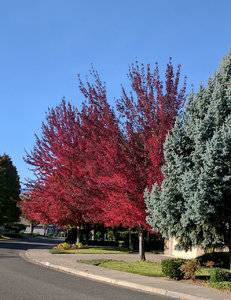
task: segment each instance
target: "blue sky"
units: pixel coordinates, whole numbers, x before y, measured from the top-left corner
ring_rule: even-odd
[[[128,65],[136,59],[142,62],[158,63],[163,67],[171,55],[175,63],[183,64],[182,73],[188,75],[188,83],[197,87],[200,82],[206,82],[207,78],[214,72],[223,56],[231,49],[231,1],[227,0],[217,1],[206,0],[202,1],[196,0],[191,1],[179,0],[115,0],[39,0],[35,1],[27,0],[0,0],[0,7],[0,153],[6,152],[11,156],[19,172],[22,181],[30,174],[22,158],[26,150],[31,150],[34,142],[34,133],[38,132],[48,107],[58,104],[63,95],[74,103],[81,103],[81,98],[77,90],[76,73],[86,75],[92,63],[99,71],[106,82],[112,100],[120,95],[120,84],[126,82],[126,76]]]

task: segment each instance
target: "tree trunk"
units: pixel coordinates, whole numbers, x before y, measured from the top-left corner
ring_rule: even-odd
[[[76,243],[80,243],[80,226],[77,226],[77,230]]]
[[[92,229],[92,241],[95,241],[96,239],[95,233],[95,229],[96,228]]]
[[[69,228],[67,231],[67,236],[65,240],[65,242],[72,244],[76,243],[77,227],[71,227],[73,228]]]
[[[112,231],[113,229],[114,241],[117,242],[118,240],[117,228],[113,228]]]
[[[44,237],[47,236],[47,225],[44,225],[44,235],[43,233]]]
[[[103,226],[101,230],[100,229],[101,233],[101,239],[103,243],[105,240],[105,229]]]
[[[30,233],[32,236],[34,229],[34,225],[31,221],[30,228]]]
[[[230,273],[231,271],[231,244],[228,245],[229,253],[229,261]]]
[[[150,235],[149,231],[147,231],[146,238],[146,243],[147,249],[146,250],[150,251],[150,247],[151,249],[150,244]]]
[[[89,241],[89,235],[90,229],[89,228],[89,224],[86,224],[85,227],[85,241],[87,245]]]
[[[146,260],[145,256],[144,241],[144,233],[143,228],[140,228],[139,231],[139,256],[141,261],[145,261]]]
[[[131,229],[129,227],[129,236],[128,237],[129,241],[128,239],[129,245],[129,252],[133,252],[133,248],[132,239]]]

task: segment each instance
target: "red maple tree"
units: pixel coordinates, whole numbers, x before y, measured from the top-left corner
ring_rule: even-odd
[[[83,131],[86,137],[86,144],[85,152],[87,164],[87,168],[89,172],[89,180],[91,180],[92,188],[98,190],[101,197],[101,207],[103,212],[100,221],[106,226],[116,226],[121,225],[134,227],[135,220],[144,218],[140,213],[140,209],[136,207],[138,202],[133,202],[130,196],[133,192],[134,187],[130,180],[132,173],[126,159],[125,153],[128,146],[120,127],[118,119],[109,104],[105,85],[101,80],[97,72],[93,70],[92,75],[94,80],[93,83],[87,82],[84,84],[80,79],[80,89],[85,97],[85,101],[82,109],[81,116]]]
[[[143,249],[143,229],[148,227],[146,221],[145,205],[143,195],[145,188],[150,188],[154,182],[160,184],[163,178],[161,170],[164,161],[163,154],[163,146],[166,136],[173,125],[177,114],[184,104],[185,90],[185,82],[179,90],[180,67],[177,68],[176,75],[171,61],[167,64],[165,84],[160,80],[158,65],[152,73],[150,66],[136,64],[132,65],[129,71],[129,76],[133,93],[127,94],[123,88],[122,96],[116,105],[122,119],[121,124],[109,104],[105,85],[101,80],[97,72],[93,70],[91,74],[94,81],[84,83],[79,78],[79,86],[85,100],[80,111],[63,100],[61,104],[55,108],[49,110],[46,120],[43,124],[41,137],[36,136],[36,143],[32,152],[27,154],[25,160],[34,169],[35,180],[28,183],[28,187],[26,195],[27,200],[23,201],[22,207],[27,216],[39,222],[61,225],[78,225],[86,223],[102,223],[106,226],[116,226],[121,225],[131,228],[136,227],[140,229],[140,250],[141,259],[145,259]]]
[[[32,152],[27,154],[25,159],[33,168],[36,179],[28,183],[27,195],[28,201],[24,201],[22,208],[26,214],[30,211],[38,212],[40,206],[40,212],[33,219],[43,223],[43,213],[45,208],[46,218],[54,224],[63,225],[78,225],[88,221],[98,212],[97,202],[90,197],[89,191],[88,178],[86,175],[86,163],[84,149],[85,146],[79,113],[71,104],[67,103],[63,100],[61,104],[54,109],[50,109],[47,115],[46,122],[42,126],[42,132],[41,137],[36,136],[36,143]]]
[[[163,147],[167,135],[173,126],[176,118],[179,112],[183,107],[185,100],[185,93],[186,85],[184,80],[182,87],[179,89],[180,71],[180,66],[178,66],[175,74],[173,65],[171,59],[167,65],[165,75],[165,83],[161,81],[158,64],[152,72],[150,65],[145,66],[137,62],[130,67],[129,72],[129,76],[132,92],[127,93],[123,87],[122,92],[122,97],[117,103],[117,107],[121,117],[127,142],[126,159],[128,163],[128,167],[131,171],[132,184],[135,186],[132,198],[136,199],[137,205],[142,216],[140,223],[138,217],[133,226],[140,226],[140,253],[141,259],[145,259],[142,245],[143,243],[143,237],[142,228],[146,226],[145,220],[146,220],[145,206],[143,196],[145,188],[150,188],[154,183],[161,184],[163,177],[161,169],[164,162]]]

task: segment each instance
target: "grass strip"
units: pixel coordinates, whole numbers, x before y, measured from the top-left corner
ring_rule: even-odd
[[[99,260],[82,260],[81,262],[83,263],[90,264],[110,269],[122,271],[146,276],[155,277],[162,277],[164,276],[162,272],[160,263],[148,261],[141,262],[141,261],[130,262],[111,260],[107,260],[101,259]]]
[[[52,254],[124,254],[128,253],[128,251],[127,249],[115,248],[94,247],[88,247],[90,248],[80,249],[75,249],[61,250],[54,248],[53,248],[48,251]]]
[[[222,290],[227,290],[231,292],[231,281],[224,281],[220,282],[209,282],[209,285],[210,287]]]

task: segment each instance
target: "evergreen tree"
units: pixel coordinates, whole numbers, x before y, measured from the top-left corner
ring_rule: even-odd
[[[223,61],[219,69],[209,81],[206,87],[201,86],[197,94],[192,94],[189,98],[183,116],[179,117],[171,133],[166,140],[164,149],[165,163],[163,170],[165,178],[160,188],[155,184],[150,193],[146,192],[145,197],[148,215],[148,222],[153,228],[158,228],[165,238],[173,237],[177,238],[180,247],[186,250],[199,245],[205,248],[212,246],[228,246],[231,252],[231,52]]]
[[[0,225],[14,222],[19,220],[20,211],[17,205],[19,199],[20,189],[19,177],[16,168],[13,164],[9,156],[4,154],[4,155],[0,156]]]

